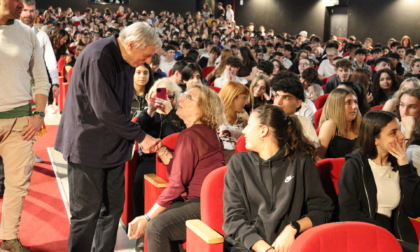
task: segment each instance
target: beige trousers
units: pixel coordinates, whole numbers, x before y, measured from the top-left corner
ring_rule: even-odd
[[[3,199],[1,220],[0,227],[0,238],[4,240],[8,240],[17,238],[24,199],[28,191],[28,189],[35,159],[32,141],[24,141],[21,136],[21,133],[28,124],[28,117],[17,117],[19,118],[0,119],[0,155],[3,159],[5,178],[5,190]]]

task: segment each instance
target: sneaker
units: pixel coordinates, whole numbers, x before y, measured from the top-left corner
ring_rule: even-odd
[[[35,155],[35,163],[43,163],[44,162],[42,158],[41,158],[37,155]]]
[[[3,240],[3,241],[0,247],[3,251],[4,250],[12,252],[29,252],[31,251],[24,247],[23,247],[19,239],[14,239],[10,240]]]

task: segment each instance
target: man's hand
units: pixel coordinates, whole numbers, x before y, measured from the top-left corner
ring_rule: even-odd
[[[52,85],[52,90],[53,96],[54,98],[58,98],[59,94],[59,87],[55,85],[53,87]]]
[[[142,142],[140,144],[143,153],[155,153],[160,149],[161,145],[161,140],[159,139],[154,138],[149,135],[146,135],[146,136]]]
[[[43,118],[38,115],[33,115],[35,116],[29,116],[28,123],[28,125],[21,134],[23,140],[28,141],[32,140],[40,129],[43,123]]]

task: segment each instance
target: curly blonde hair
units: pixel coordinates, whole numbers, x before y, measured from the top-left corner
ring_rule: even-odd
[[[195,88],[200,90],[200,96],[197,102],[198,106],[201,111],[201,118],[198,119],[202,122],[202,124],[214,130],[218,130],[219,126],[225,123],[225,118],[224,107],[222,102],[220,98],[216,92],[207,87],[199,85],[195,85],[190,88],[190,90]]]

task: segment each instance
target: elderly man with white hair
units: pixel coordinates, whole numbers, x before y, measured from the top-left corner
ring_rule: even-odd
[[[70,207],[71,217],[70,234],[68,244],[68,251],[90,252],[93,244],[96,251],[114,251],[119,220],[123,209],[124,197],[124,163],[131,159],[133,144],[134,140],[139,142],[144,152],[155,152],[160,146],[160,141],[146,134],[137,123],[131,122],[130,114],[131,108],[131,101],[134,92],[133,77],[136,67],[150,62],[155,50],[162,46],[157,31],[145,22],[139,22],[131,25],[122,30],[120,34],[96,41],[88,45],[75,64],[71,81],[54,148],[63,153],[64,159],[68,161],[68,170],[70,193]]]

